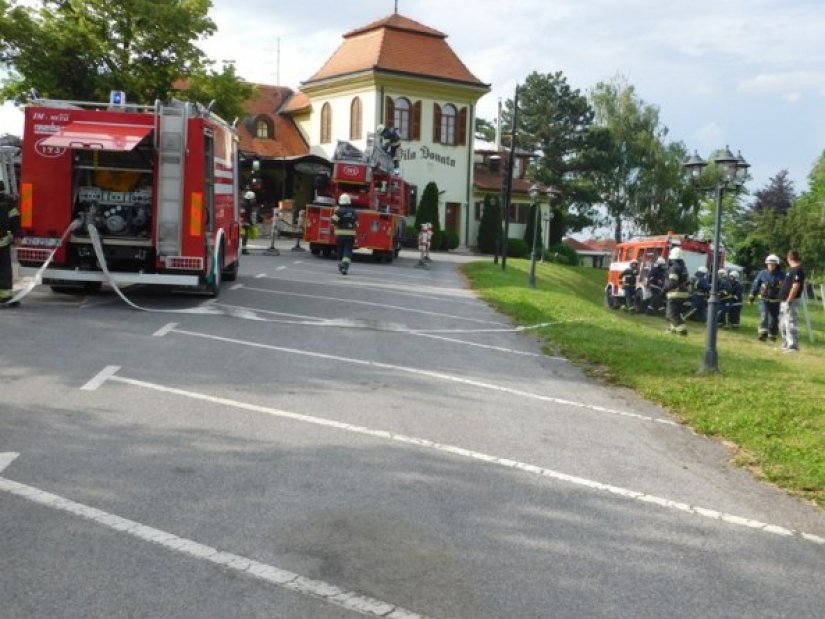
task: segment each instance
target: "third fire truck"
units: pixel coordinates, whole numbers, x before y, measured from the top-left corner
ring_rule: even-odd
[[[57,247],[54,259],[43,274],[43,281],[59,291],[97,288],[106,280],[105,266],[115,284],[141,283],[194,287],[217,296],[222,279],[233,280],[237,275],[239,261],[238,141],[235,129],[200,104],[178,101],[158,102],[153,106],[128,105],[122,92],[114,92],[108,103],[36,100],[26,106],[20,190],[20,208],[23,239],[17,253],[23,275],[34,275]]]
[[[637,261],[639,272],[635,297],[636,310],[641,312],[651,295],[646,285],[647,276],[658,256],[667,260],[671,247],[680,247],[686,267],[692,276],[701,265],[711,269],[713,252],[711,244],[707,241],[696,239],[689,235],[668,234],[656,236],[642,237],[617,244],[612,253],[605,293],[605,300],[608,307],[615,309],[624,304],[624,294],[619,280],[622,272],[627,268],[633,260]],[[719,264],[724,265],[724,253],[720,251]]]
[[[340,194],[346,193],[351,196],[352,204],[358,214],[355,242],[355,248],[369,250],[377,261],[392,262],[399,253],[406,226],[405,218],[410,201],[414,199],[414,189],[392,170],[392,162],[384,151],[376,146],[371,148],[366,155],[346,142],[341,142],[336,150],[331,177],[320,177],[315,200],[306,206],[304,241],[309,243],[311,252],[316,255],[322,254],[328,257],[334,255],[336,243],[332,216]]]

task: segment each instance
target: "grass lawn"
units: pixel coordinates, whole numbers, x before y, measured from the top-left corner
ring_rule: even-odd
[[[509,315],[520,325],[554,322],[559,323],[535,331],[546,342],[548,351],[558,352],[583,365],[589,373],[611,383],[632,388],[642,396],[669,409],[676,418],[700,432],[736,444],[736,462],[785,489],[825,507],[825,346],[822,342],[825,314],[820,301],[808,303],[817,342],[811,345],[803,323],[800,354],[788,355],[777,349],[777,344],[757,341],[758,307],[744,305],[740,331],[718,330],[719,375],[698,375],[705,345],[705,324],[688,322],[689,336],[681,337],[667,333],[664,318],[630,315],[604,307],[606,271],[553,264],[537,264],[537,289],[528,288],[529,261],[508,259],[506,272],[489,260],[466,264],[463,270],[478,293],[500,311]]]

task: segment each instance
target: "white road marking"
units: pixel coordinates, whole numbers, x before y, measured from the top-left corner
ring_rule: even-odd
[[[518,461],[439,442],[332,420],[194,392],[114,375],[110,381],[237,409],[266,414],[272,416],[392,441],[520,471],[580,487],[611,494],[632,500],[694,515],[725,523],[749,528],[781,536],[794,537],[825,546],[825,538],[815,535],[715,510],[692,505],[597,481]]]
[[[95,508],[0,476],[0,490],[40,505],[59,511],[68,513],[129,536],[158,545],[168,550],[200,560],[208,562],[296,593],[314,598],[363,615],[401,619],[410,619],[423,616],[407,610],[399,606],[321,581],[308,578],[299,574],[216,548]]]
[[[120,366],[110,365],[102,369],[99,373],[80,388],[81,390],[88,391],[95,391],[114,375],[120,368]]]
[[[425,294],[423,290],[407,287],[407,290],[396,290],[397,286],[368,282],[360,282],[354,277],[341,281],[340,278],[332,280],[309,282],[305,280],[263,275],[257,275],[256,278],[266,277],[272,281],[281,282],[288,282],[296,284],[310,284],[314,286],[343,286],[349,289],[356,288],[361,288],[371,291],[379,290],[386,294],[392,294],[404,297],[414,297],[418,299],[428,299],[445,303],[467,305],[474,307],[481,307],[478,301],[467,295],[454,295],[461,298],[451,298],[447,293],[441,294]],[[302,271],[306,273],[311,271]]]
[[[163,337],[167,334],[178,325],[178,323],[170,322],[156,331],[151,335],[154,337]]]
[[[345,363],[349,365],[359,365],[401,372],[457,383],[531,399],[597,412],[678,427],[678,424],[670,420],[594,405],[542,395],[444,373],[373,361],[339,356],[284,347],[184,330],[172,329],[171,333],[185,335],[245,346],[294,354]]]
[[[256,277],[254,278],[259,279],[266,278],[267,276],[268,275],[264,273],[260,273],[254,276]]]
[[[282,265],[276,268],[276,271],[279,271],[287,269],[287,267]]]
[[[546,358],[546,359],[568,361],[563,357],[552,356],[529,352],[521,351],[509,348],[472,342],[451,338],[441,336],[424,332],[412,331],[411,334],[416,336],[428,338],[475,347],[498,351],[513,354],[527,356]]]
[[[0,454],[0,473],[12,463],[20,454],[16,452],[4,452]]]
[[[244,287],[245,286],[241,283],[237,283],[231,286],[230,286],[229,290],[236,290]]]
[[[467,317],[400,306],[396,306],[383,303],[372,302],[345,298],[337,298],[325,295],[314,295],[302,293],[281,291],[251,287],[240,284],[232,287],[232,290],[241,287],[252,291],[275,295],[292,296],[303,298],[317,299],[332,302],[337,302],[378,307],[387,310],[394,310],[427,315],[453,319],[476,323],[500,325],[504,323],[496,321],[469,318]]]

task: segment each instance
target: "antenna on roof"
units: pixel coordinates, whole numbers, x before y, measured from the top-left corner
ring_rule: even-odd
[[[398,0],[395,0],[395,8],[394,13],[398,14]]]

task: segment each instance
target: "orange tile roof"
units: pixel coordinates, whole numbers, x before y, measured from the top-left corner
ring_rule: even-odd
[[[305,83],[309,84],[326,79],[371,70],[425,76],[450,81],[469,84],[487,89],[488,85],[479,80],[458,57],[446,41],[447,35],[401,15],[394,14],[345,34],[343,42],[322,67]]]
[[[498,173],[490,170],[488,165],[483,163],[476,163],[474,167],[474,178],[473,185],[475,190],[480,191],[493,191],[497,192],[501,191],[503,181],[506,170],[506,161],[503,157]],[[513,193],[528,194],[529,190],[532,185],[531,181],[525,178],[513,178]]]
[[[294,97],[291,88],[256,84],[257,96],[245,102],[245,108],[248,115],[239,122],[237,128],[240,140],[240,151],[256,154],[261,157],[284,157],[309,154],[309,147],[290,116],[281,112],[285,102],[289,103]],[[274,139],[257,138],[255,128],[255,120],[260,116],[265,116],[273,123]]]

